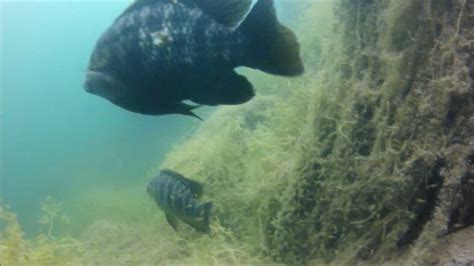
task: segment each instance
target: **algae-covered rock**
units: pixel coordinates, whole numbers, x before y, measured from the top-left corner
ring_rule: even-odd
[[[356,259],[372,259],[383,261],[394,252],[417,242],[421,235],[423,239],[430,238],[429,244],[441,241],[438,237],[473,224],[474,210],[472,178],[472,154],[474,135],[470,124],[473,114],[474,87],[472,71],[474,4],[468,1],[338,1],[336,10],[337,20],[333,42],[334,49],[324,55],[334,59],[326,62],[327,73],[321,73],[320,98],[315,99],[316,108],[312,147],[317,151],[300,162],[304,170],[294,178],[301,180],[295,188],[296,193],[289,204],[274,216],[268,242],[275,257],[285,262],[309,260],[347,262]]]
[[[25,240],[11,215],[0,210],[0,219],[6,217],[9,225],[3,229],[0,241],[0,255],[5,256],[5,243],[9,243],[9,260],[23,262],[22,255],[48,246],[47,256],[63,255],[63,262],[94,264],[148,264],[154,257],[161,264],[303,264],[353,264],[359,261],[371,263],[426,264],[472,263],[472,228],[474,217],[474,2],[467,0],[421,1],[405,0],[338,0],[323,7],[315,2],[294,7],[299,13],[294,24],[309,73],[298,79],[279,79],[252,72],[247,75],[255,85],[258,96],[246,105],[221,107],[184,141],[176,145],[159,168],[170,168],[205,184],[204,198],[214,203],[210,235],[201,235],[183,225],[177,234],[166,225],[165,217],[157,216],[152,226],[104,221],[91,223],[78,243],[61,244],[58,238],[37,238],[36,246]],[[43,255],[43,262],[59,262]]]
[[[238,109],[234,119],[224,119],[211,129],[204,123],[201,133],[174,151],[171,165],[186,173],[198,165],[202,171],[192,173],[208,183],[211,195],[216,188],[223,195],[212,200],[223,203],[222,210],[228,215],[218,215],[221,223],[232,228],[233,232],[247,241],[256,242],[262,253],[286,263],[329,262],[349,262],[359,259],[383,261],[427,235],[439,236],[472,224],[473,210],[471,178],[472,173],[472,130],[469,122],[472,118],[473,87],[471,69],[472,43],[472,5],[465,1],[440,3],[429,1],[345,1],[336,1],[334,31],[323,47],[311,47],[321,52],[321,57],[316,64],[320,69],[302,85],[310,90],[313,98],[300,98],[296,105],[306,104],[307,124],[295,123],[268,123],[271,117],[261,117],[260,113],[273,112],[277,118],[279,105],[273,105],[265,111]],[[285,148],[286,157],[267,157],[277,151],[282,139],[267,138],[276,125],[292,128],[286,135],[298,139],[291,148]],[[250,123],[251,127],[260,126],[259,134],[237,127],[230,129],[224,123],[234,123],[239,116],[257,118],[258,123]],[[255,179],[259,179],[262,186],[274,184],[272,177],[279,180],[279,184],[260,196],[257,202],[244,193],[255,190]],[[226,152],[201,146],[191,149],[188,143],[203,143],[212,134],[216,135],[211,142],[223,147],[237,146]],[[223,185],[227,179],[239,181],[233,184],[244,196],[244,200],[233,200]],[[265,172],[266,157],[275,165],[290,164],[285,169],[273,167],[273,172]],[[189,155],[189,150],[213,151],[211,156]],[[247,153],[264,141],[273,149],[258,148],[259,153]],[[310,7],[301,20],[311,21],[314,12]],[[222,140],[216,128],[228,135],[239,134]],[[314,29],[305,28],[301,34],[306,36],[314,34]],[[219,169],[219,175],[204,172],[209,168]],[[191,157],[198,164],[191,167],[188,163]],[[252,207],[265,211],[253,212]],[[260,232],[257,238],[252,232]]]

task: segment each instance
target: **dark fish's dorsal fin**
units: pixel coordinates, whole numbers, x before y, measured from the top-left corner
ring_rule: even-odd
[[[218,22],[227,26],[232,27],[237,25],[243,18],[248,12],[252,3],[252,0],[137,0],[129,6],[118,18],[119,18],[133,11],[141,8],[145,6],[154,4],[159,3],[172,3],[176,4],[180,3],[187,6],[196,6],[203,10],[203,12],[213,18]]]
[[[162,172],[161,173],[169,175],[185,184],[191,191],[196,198],[198,198],[202,196],[204,191],[203,186],[202,184],[198,182],[185,177],[182,175],[174,171],[168,169],[164,169],[160,171]]]
[[[253,0],[183,0],[177,1],[185,3],[187,2],[191,2],[195,4],[205,12],[208,15],[215,19],[216,21],[229,27],[236,26],[243,18],[249,10]]]
[[[175,231],[179,230],[178,229],[178,222],[177,218],[173,215],[168,213],[165,213],[166,219],[168,223],[172,226]]]
[[[122,16],[126,15],[131,12],[135,10],[137,10],[145,6],[157,3],[169,3],[174,1],[172,0],[136,0],[125,9],[120,16],[117,17],[117,19],[121,18]]]

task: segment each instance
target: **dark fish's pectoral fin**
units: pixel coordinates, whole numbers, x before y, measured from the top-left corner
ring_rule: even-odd
[[[202,184],[196,181],[190,179],[174,171],[168,169],[164,169],[160,172],[171,176],[177,179],[182,182],[188,187],[195,197],[201,197],[204,191],[203,186]]]
[[[166,219],[168,223],[172,226],[175,231],[179,230],[178,229],[178,222],[177,218],[173,215],[168,213],[165,213]]]
[[[193,106],[195,105],[189,105],[181,102],[179,103],[178,103],[176,107],[176,111],[181,114],[194,117],[202,121],[204,120],[199,116],[194,113],[193,110],[200,107],[202,105]]]
[[[242,104],[248,101],[255,95],[252,84],[243,76],[239,75],[234,71],[230,70],[217,74],[209,79],[215,81],[207,86],[209,87],[195,93],[191,99],[193,101],[200,104],[213,105],[217,105],[221,104],[230,105]]]

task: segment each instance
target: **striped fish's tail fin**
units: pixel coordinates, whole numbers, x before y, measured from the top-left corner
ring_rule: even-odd
[[[212,202],[208,202],[206,203],[201,205],[200,207],[203,211],[203,216],[204,220],[203,223],[205,227],[205,231],[206,233],[210,233],[209,222],[210,224],[210,212],[213,206]]]

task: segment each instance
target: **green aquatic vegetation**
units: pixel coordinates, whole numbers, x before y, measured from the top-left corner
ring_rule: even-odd
[[[59,233],[70,233],[79,237],[83,230],[98,220],[106,220],[126,224],[134,224],[137,226],[147,225],[155,222],[154,215],[157,211],[155,206],[146,193],[146,186],[149,180],[142,177],[142,179],[137,179],[137,185],[131,185],[126,187],[104,186],[97,186],[93,188],[87,186],[79,187],[76,192],[63,201],[64,213],[70,220],[69,224],[60,224],[57,229]],[[149,178],[157,173],[150,172]]]
[[[242,106],[223,108],[219,110],[189,139],[170,153],[162,167],[175,169],[187,176],[191,176],[205,184],[205,196],[214,203],[214,214],[219,223],[245,243],[250,243],[249,250],[263,252],[268,214],[271,210],[269,205],[273,202],[279,202],[280,193],[291,180],[289,171],[292,167],[303,141],[298,136],[304,133],[299,130],[307,123],[306,109],[308,108],[306,97],[309,91],[304,88],[290,82],[288,86],[288,101],[282,101],[280,97],[270,96],[260,96],[250,103]],[[290,106],[299,106],[291,109]]]
[[[272,262],[256,257],[248,252],[248,248],[233,235],[228,232],[221,226],[215,223],[211,235],[204,235],[184,228],[176,233],[170,229],[166,223],[158,223],[154,226],[135,228],[129,225],[113,223],[106,221],[98,221],[85,232],[83,238],[91,240],[87,248],[78,261],[85,264],[115,264],[119,265],[140,264],[156,264],[165,265],[188,264],[200,265],[223,264],[237,264],[241,263],[252,264],[258,264]]]
[[[39,223],[47,226],[47,232],[45,236],[47,238],[51,238],[52,236],[54,226],[56,222],[70,223],[70,220],[64,215],[60,214],[61,206],[60,202],[55,202],[52,198],[51,196],[47,196],[45,200],[41,203],[41,208],[42,214],[38,221]]]
[[[159,168],[170,168],[205,184],[204,201],[212,201],[214,205],[211,222],[211,235],[201,234],[181,222],[177,233],[168,225],[162,212],[145,195],[146,179],[139,187],[115,191],[104,188],[81,193],[73,208],[78,213],[94,212],[79,222],[93,220],[77,239],[61,238],[55,235],[56,222],[61,215],[58,204],[51,202],[44,207],[46,233],[32,240],[24,239],[14,214],[0,208],[0,217],[6,224],[1,231],[0,257],[9,262],[39,261],[43,264],[65,263],[100,264],[247,264],[350,264],[357,260],[377,263],[398,258],[398,254],[414,244],[417,258],[430,254],[426,248],[438,242],[438,234],[455,231],[469,224],[472,217],[472,192],[473,130],[472,63],[469,56],[472,46],[474,9],[463,1],[457,1],[449,7],[439,1],[338,0],[334,8],[335,21],[317,19],[319,5],[314,4],[305,9],[297,24],[324,26],[333,30],[315,34],[318,28],[300,27],[303,52],[311,56],[313,48],[320,57],[308,56],[310,70],[304,78],[282,79],[242,69],[257,88],[258,96],[244,105],[220,107],[186,139],[176,145],[163,162],[149,172],[152,177]]]
[[[414,242],[423,231],[424,225],[433,217],[443,217],[436,213],[437,200],[443,197],[443,181],[453,177],[445,173],[446,161],[464,161],[468,157],[454,158],[446,153],[453,136],[449,132],[454,130],[465,149],[469,150],[469,133],[453,124],[450,120],[467,122],[472,113],[472,98],[465,88],[472,86],[472,80],[467,75],[469,60],[465,50],[453,61],[451,55],[461,49],[457,25],[464,25],[466,37],[470,36],[465,10],[467,5],[461,1],[452,9],[439,2],[408,1],[338,1],[335,13],[338,19],[332,41],[333,50],[325,55],[334,59],[324,65],[329,70],[318,72],[319,99],[315,99],[313,142],[309,145],[313,151],[300,162],[304,170],[294,176],[298,180],[292,201],[273,218],[269,244],[276,258],[288,262],[299,261],[328,262],[332,261],[347,263],[356,259],[386,259],[390,252]],[[437,230],[444,230],[447,215],[443,220],[437,220]],[[451,110],[453,100],[460,109]],[[469,195],[463,204],[469,205]],[[443,60],[447,55],[452,61]],[[432,231],[425,234],[438,234]]]
[[[23,233],[17,221],[15,214],[9,211],[8,207],[0,206],[0,229],[2,229],[0,232],[0,262],[7,264],[17,265],[24,262],[25,245],[25,241],[23,238]]]
[[[258,96],[253,102],[240,106],[221,108],[198,129],[191,138],[178,145],[168,156],[166,162],[159,167],[174,169],[205,183],[205,200],[212,200],[215,204],[210,235],[201,234],[182,223],[176,233],[166,222],[164,215],[150,200],[143,206],[136,206],[132,202],[142,202],[140,197],[134,199],[130,191],[139,194],[144,188],[109,192],[101,190],[84,194],[84,198],[102,206],[93,207],[83,199],[71,206],[80,206],[82,201],[87,208],[95,208],[106,211],[116,205],[135,206],[142,214],[127,213],[135,215],[133,219],[116,219],[108,214],[102,215],[103,219],[89,225],[79,238],[61,238],[54,235],[56,225],[62,215],[61,204],[48,197],[42,205],[42,215],[38,221],[45,226],[45,233],[33,239],[20,239],[32,249],[26,255],[31,263],[37,263],[45,265],[53,263],[67,263],[101,264],[105,263],[124,264],[131,263],[140,264],[149,263],[151,258],[164,264],[190,263],[197,264],[237,264],[241,263],[256,264],[273,262],[265,251],[265,238],[268,213],[278,209],[279,193],[291,180],[289,169],[295,167],[294,160],[299,157],[298,151],[302,146],[302,138],[297,136],[306,133],[297,129],[307,123],[308,96],[312,93],[304,86],[302,81],[286,82],[278,88],[285,97],[285,102],[281,96]],[[117,195],[128,195],[124,201],[104,203],[100,199],[118,199]],[[134,221],[145,215],[150,216],[145,223]]]
[[[55,202],[50,196],[42,203],[42,213],[39,223],[44,222],[48,224],[48,229],[46,234],[41,234],[31,239],[25,239],[24,234],[16,218],[16,215],[10,211],[7,207],[0,206],[0,263],[7,265],[46,265],[63,264],[71,261],[81,253],[83,245],[80,241],[66,236],[57,237],[53,236],[52,232],[54,227],[54,220],[61,218],[59,203]]]

